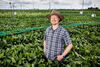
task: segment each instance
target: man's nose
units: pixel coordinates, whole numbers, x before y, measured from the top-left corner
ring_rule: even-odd
[[[57,20],[55,18],[52,20]]]

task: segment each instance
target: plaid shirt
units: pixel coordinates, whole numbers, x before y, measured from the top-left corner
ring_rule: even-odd
[[[55,56],[61,55],[64,51],[64,44],[68,45],[71,44],[72,44],[69,34],[67,31],[68,30],[66,30],[61,26],[60,26],[55,30],[53,30],[51,26],[47,28],[44,35],[44,40],[46,40],[46,45],[45,52],[44,52],[46,56],[49,60],[53,60],[57,57]]]

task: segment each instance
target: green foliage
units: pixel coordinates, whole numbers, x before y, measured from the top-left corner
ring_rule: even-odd
[[[69,53],[65,59],[65,63],[67,64],[61,64],[57,61],[51,62],[53,61],[48,60],[47,62],[44,58],[43,45],[43,37],[45,29],[36,30],[20,34],[16,35],[6,36],[1,36],[0,39],[0,67],[62,67],[60,66],[65,67],[63,66],[70,67],[95,67],[100,66],[100,25],[81,25],[79,26],[68,27],[64,28],[67,29],[70,34],[72,41],[74,46],[70,53]],[[29,28],[34,27],[46,26],[50,26],[50,22],[49,21],[45,16],[49,14],[51,12],[47,10],[16,10],[17,14],[16,16],[12,15],[11,12],[13,11],[9,10],[0,10],[0,31],[5,31],[21,29]],[[80,23],[85,22],[83,23],[92,22],[100,22],[100,19],[95,17],[95,18],[88,16],[93,12],[88,10],[83,11],[85,12],[85,15],[79,15],[79,11],[77,10],[59,10],[65,18],[60,24],[63,25],[71,24],[76,23]],[[100,16],[100,10],[96,11],[97,16]]]

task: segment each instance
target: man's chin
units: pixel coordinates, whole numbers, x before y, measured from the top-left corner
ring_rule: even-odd
[[[51,24],[54,25],[58,25],[56,24]]]

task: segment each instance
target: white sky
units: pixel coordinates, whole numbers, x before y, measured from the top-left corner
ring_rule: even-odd
[[[13,5],[14,3],[14,9],[34,9],[32,8],[37,9],[49,9],[49,1],[51,5],[51,7],[50,5],[51,9],[82,9],[82,6],[83,0],[0,0],[0,9],[10,9],[11,8],[9,3],[10,1]],[[94,7],[99,7],[100,9],[100,0],[84,0],[84,8],[92,7],[96,6]]]

